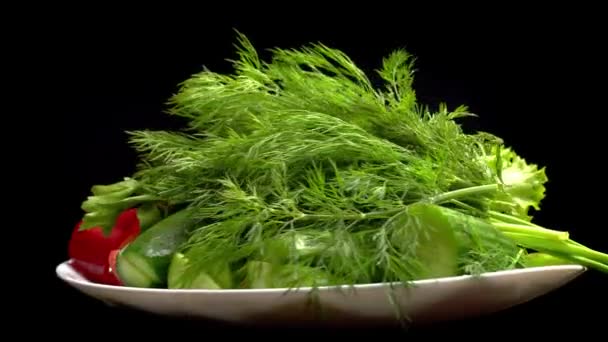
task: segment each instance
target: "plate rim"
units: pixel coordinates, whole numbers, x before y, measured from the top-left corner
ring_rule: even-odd
[[[84,279],[78,279],[66,274],[65,269],[70,269],[72,272],[79,273],[69,264],[70,260],[66,260],[56,265],[55,270],[56,276],[63,281],[69,284],[84,287],[116,291],[131,292],[141,292],[167,294],[176,294],[180,293],[193,294],[250,294],[273,293],[296,292],[310,292],[314,287],[284,288],[237,289],[178,289],[152,288],[121,286],[97,283]],[[587,267],[576,264],[566,264],[562,265],[538,266],[518,269],[504,270],[483,273],[478,276],[470,275],[465,275],[418,280],[410,282],[413,287],[432,284],[461,282],[478,278],[496,278],[513,274],[520,274],[533,273],[547,271],[571,271],[576,272],[573,277],[574,278],[587,271]],[[393,283],[385,282],[375,283],[348,285],[338,285],[322,286],[316,287],[316,291],[326,291],[344,289],[353,289],[357,290],[389,287],[393,284],[402,285],[398,282]]]

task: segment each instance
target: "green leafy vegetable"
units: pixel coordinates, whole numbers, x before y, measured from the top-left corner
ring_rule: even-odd
[[[536,165],[528,164],[510,148],[503,148],[499,153],[491,155],[487,158],[489,163],[497,163],[500,159],[500,179],[506,186],[505,192],[496,196],[496,199],[492,201],[491,208],[497,210],[508,213],[522,219],[531,220],[529,213],[530,207],[540,211],[540,203],[545,196],[545,188],[544,184],[548,181],[544,168],[539,169]]]
[[[526,162],[498,137],[486,132],[465,134],[457,120],[472,115],[464,105],[451,111],[442,103],[436,112],[417,103],[413,87],[412,57],[403,50],[397,50],[384,59],[378,75],[386,84],[376,89],[366,74],[341,52],[318,43],[292,50],[273,49],[271,61],[262,61],[253,46],[243,35],[239,35],[238,59],[232,61],[236,74],[226,76],[206,69],[185,81],[169,102],[169,112],[187,121],[184,131],[152,131],[144,129],[130,132],[130,142],[142,159],[137,173],[107,201],[91,200],[87,206],[90,224],[101,222],[106,225],[118,210],[138,200],[151,198],[166,204],[169,208],[188,207],[197,225],[179,249],[170,281],[176,287],[204,286],[209,287],[287,287],[333,285],[410,280],[503,270],[558,262],[577,263],[608,272],[608,256],[572,241],[567,232],[547,229],[532,223],[531,209],[540,210],[547,180],[544,168]],[[212,279],[220,274],[232,276],[232,281]],[[533,257],[530,250],[551,258]],[[136,187],[138,195],[128,198]]]
[[[105,234],[109,234],[116,221],[120,213],[129,208],[142,205],[143,210],[141,211],[142,229],[146,228],[152,222],[156,221],[159,215],[158,208],[151,203],[155,198],[148,194],[138,194],[139,184],[135,179],[125,177],[123,181],[108,185],[94,185],[91,189],[92,195],[87,200],[82,203],[81,207],[86,213],[79,229],[84,230],[97,227],[101,227]]]

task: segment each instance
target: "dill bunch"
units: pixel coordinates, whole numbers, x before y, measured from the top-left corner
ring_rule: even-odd
[[[392,281],[406,282],[425,278],[479,273],[525,266],[527,247],[564,256],[571,242],[564,234],[534,225],[528,208],[538,209],[544,194],[545,173],[535,165],[526,163],[498,137],[486,132],[465,134],[457,120],[470,114],[464,105],[451,111],[443,104],[434,112],[417,102],[413,85],[413,59],[405,50],[397,50],[384,58],[378,73],[385,87],[373,87],[368,77],[344,53],[317,43],[297,49],[273,49],[270,61],[262,61],[249,40],[239,33],[234,75],[219,74],[206,69],[181,83],[179,91],[169,100],[169,113],[186,119],[187,125],[182,131],[158,131],[142,130],[130,132],[130,143],[141,157],[137,173],[133,177],[138,189],[119,201],[133,203],[132,197],[152,200],[172,210],[190,210],[196,223],[179,252],[189,261],[182,278],[191,281],[203,273],[218,279],[229,273],[231,287],[288,287],[355,284]],[[596,252],[586,249],[576,256],[577,262],[608,269]]]

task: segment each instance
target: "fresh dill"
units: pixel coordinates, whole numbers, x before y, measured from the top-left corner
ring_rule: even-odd
[[[465,134],[458,120],[471,115],[465,105],[450,110],[443,104],[435,113],[417,102],[413,84],[413,57],[401,49],[384,58],[378,73],[385,87],[374,88],[368,77],[346,54],[318,43],[295,49],[273,49],[270,61],[262,61],[250,41],[239,33],[233,75],[219,74],[205,69],[181,83],[179,91],[168,101],[169,114],[185,118],[188,124],[182,131],[152,131],[144,129],[130,132],[130,143],[141,157],[137,173],[129,180],[137,183],[137,190],[126,193],[120,200],[146,198],[169,208],[189,208],[198,222],[178,251],[189,261],[182,278],[192,280],[204,273],[219,280],[228,272],[233,288],[345,285],[381,282],[402,282],[435,277],[470,274],[524,267],[527,248],[541,250],[606,271],[605,255],[556,237],[564,235],[532,224],[529,208],[539,209],[547,179],[543,168],[527,163],[498,137],[486,132]],[[91,206],[85,207],[99,222],[113,218],[104,208]]]

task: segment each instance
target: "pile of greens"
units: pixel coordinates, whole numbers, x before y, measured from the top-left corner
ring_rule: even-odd
[[[567,232],[547,229],[534,224],[530,210],[540,210],[547,180],[544,168],[528,163],[498,137],[486,132],[466,134],[457,120],[470,114],[465,106],[450,110],[443,104],[435,112],[418,103],[413,86],[413,56],[399,49],[384,58],[378,74],[385,84],[378,88],[344,53],[321,44],[311,44],[299,49],[272,49],[270,61],[263,61],[247,38],[239,34],[233,75],[219,74],[206,69],[183,82],[168,104],[170,114],[183,118],[187,124],[182,131],[128,131],[131,145],[140,155],[138,170],[106,197],[92,196],[84,204],[84,229],[101,226],[110,231],[118,214],[129,207],[160,208],[165,215],[187,210],[191,224],[186,238],[172,253],[185,260],[177,287],[193,287],[193,281],[203,273],[222,288],[287,287],[359,284],[391,281],[404,282],[420,279],[487,272],[542,265],[573,263],[608,272],[608,256],[571,240]]]

